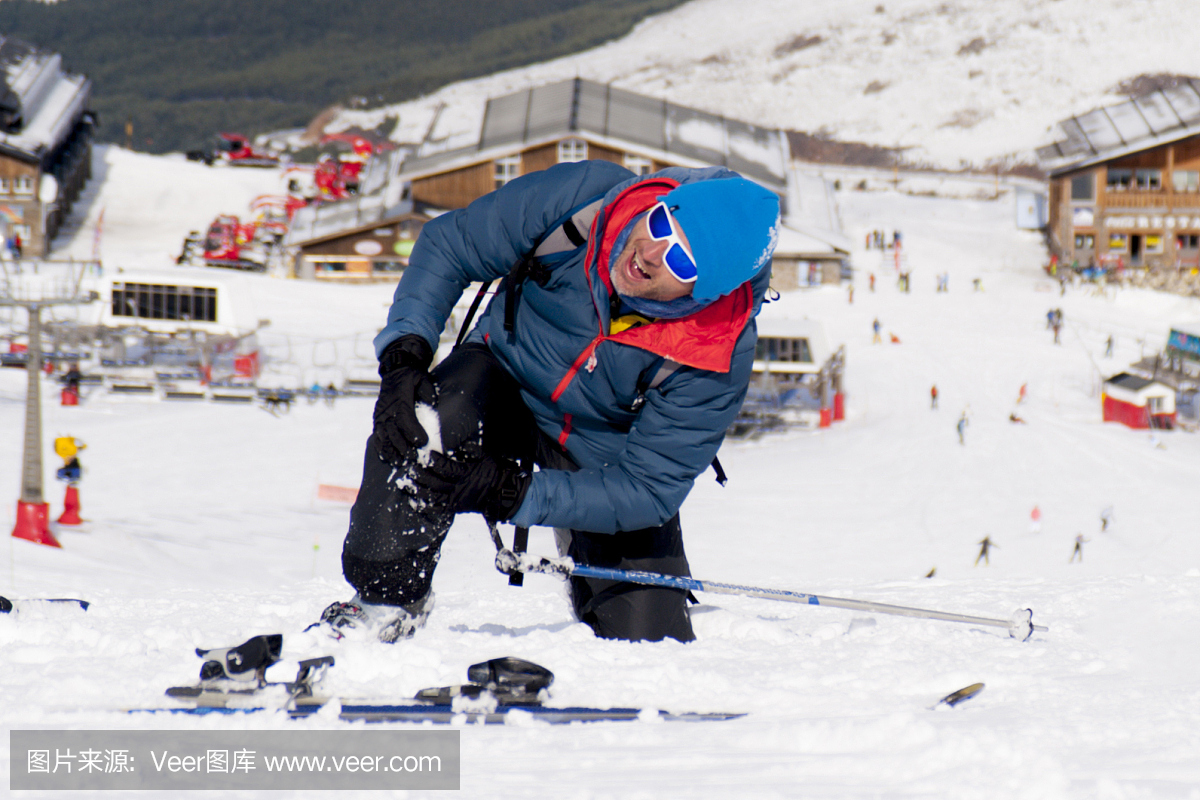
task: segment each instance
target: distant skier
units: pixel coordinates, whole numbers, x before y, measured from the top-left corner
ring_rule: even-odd
[[[1075,543],[1071,558],[1069,563],[1073,563],[1077,555],[1080,562],[1083,560],[1082,544],[1091,540],[1086,540],[1080,532],[1075,538]]]
[[[78,405],[80,394],[80,384],[82,376],[77,363],[72,362],[62,379],[64,386],[61,395],[61,400],[63,405]]]
[[[936,384],[931,387],[930,393],[931,399],[931,410],[937,410],[938,406],[938,390]]]
[[[873,322],[873,343],[881,343],[881,337],[880,333],[881,329],[881,325],[877,317]]]
[[[956,428],[960,445],[965,445],[965,430],[969,423],[965,410],[960,417],[956,425]]]
[[[974,565],[977,567],[981,559],[984,561],[985,565],[990,565],[990,549],[999,546],[991,542],[989,536],[985,536],[985,538],[979,542],[981,548]]]
[[[1025,424],[1025,420],[1017,415],[1015,412],[1011,412],[1009,418],[1009,422],[1016,424]]]
[[[974,278],[972,282],[973,286],[973,290],[976,292],[983,292],[983,287],[981,278]]]
[[[1106,531],[1112,519],[1113,511],[1113,507],[1109,506],[1102,510],[1100,514],[1101,528],[1101,533]]]
[[[1110,334],[1107,338],[1104,356],[1106,358],[1111,358],[1113,354],[1114,342],[1114,337]]]
[[[82,375],[77,362],[71,362],[68,369],[63,378],[63,382],[67,389],[78,395]]]
[[[1018,405],[1023,402],[1026,396],[1027,392],[1027,383],[1023,383],[1020,388],[1017,400]]]
[[[875,292],[875,277],[873,273],[869,273],[869,288],[870,292]]]
[[[1035,505],[1032,510],[1030,516],[1030,533],[1040,533],[1041,529],[1041,517],[1042,515],[1039,507]]]

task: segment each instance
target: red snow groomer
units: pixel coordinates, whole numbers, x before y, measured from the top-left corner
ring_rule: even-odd
[[[362,173],[367,163],[373,155],[392,149],[394,145],[390,142],[373,143],[365,137],[351,133],[337,133],[324,136],[321,140],[321,145],[337,142],[349,145],[352,152],[339,154],[336,159],[328,155],[323,155],[318,161],[314,174],[314,182],[319,195],[324,199],[341,199],[357,193]]]
[[[223,140],[217,149],[209,151],[188,151],[187,158],[194,161],[201,161],[210,166],[218,162],[236,166],[263,167],[275,167],[280,165],[280,158],[269,152],[254,149],[245,135],[230,133],[222,133],[219,137]]]
[[[217,157],[229,164],[235,166],[274,167],[280,165],[280,159],[271,153],[254,149],[251,145],[247,137],[240,134],[222,133],[221,138],[224,143],[217,153]]]
[[[204,241],[204,261],[209,266],[213,266],[256,271],[266,270],[267,252],[258,235],[259,226],[255,223],[241,223],[238,217],[230,215],[220,215],[212,222]]]

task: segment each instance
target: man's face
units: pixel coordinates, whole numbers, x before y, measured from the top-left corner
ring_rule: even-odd
[[[644,216],[635,226],[611,271],[610,278],[617,291],[623,295],[665,302],[683,297],[691,294],[693,284],[680,281],[667,268],[662,259],[670,243],[666,240],[653,240],[648,231],[646,218]],[[687,243],[686,234],[679,228],[680,237]]]

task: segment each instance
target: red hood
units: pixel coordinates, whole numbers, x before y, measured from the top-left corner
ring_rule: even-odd
[[[753,312],[753,292],[748,282],[699,311],[682,318],[660,320],[648,325],[628,329],[607,338],[611,341],[642,348],[690,367],[717,372],[728,372],[733,351],[737,340]],[[609,296],[613,293],[609,269],[612,250],[618,235],[635,217],[651,208],[662,197],[678,185],[676,181],[660,178],[635,184],[622,191],[595,221],[594,226],[603,221],[604,228],[599,240],[598,254],[594,252],[596,240],[594,228],[589,240],[586,264],[596,263],[597,273]],[[592,278],[590,269],[587,277],[590,285]]]

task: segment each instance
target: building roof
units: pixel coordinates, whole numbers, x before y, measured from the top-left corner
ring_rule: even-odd
[[[471,146],[437,153],[425,147],[406,162],[403,171],[406,177],[454,168],[575,133],[665,161],[725,166],[782,194],[786,185],[786,140],[779,129],[764,128],[588,80],[577,78],[527,89],[487,101],[478,142]]]
[[[1150,379],[1124,372],[1113,376],[1105,382],[1122,388],[1132,392],[1137,392],[1159,382]]]
[[[39,50],[30,44],[0,35],[0,76],[3,80],[0,96],[0,148],[10,153],[37,160],[60,144],[69,136],[84,113],[90,98],[90,83],[84,76],[67,74],[63,69],[60,55]]]
[[[1200,133],[1200,81],[1189,79],[1173,87],[1156,90],[1148,94],[1113,106],[1104,107],[1058,122],[1055,142],[1037,150],[1038,161],[1052,175],[1083,167],[1171,142]]]

